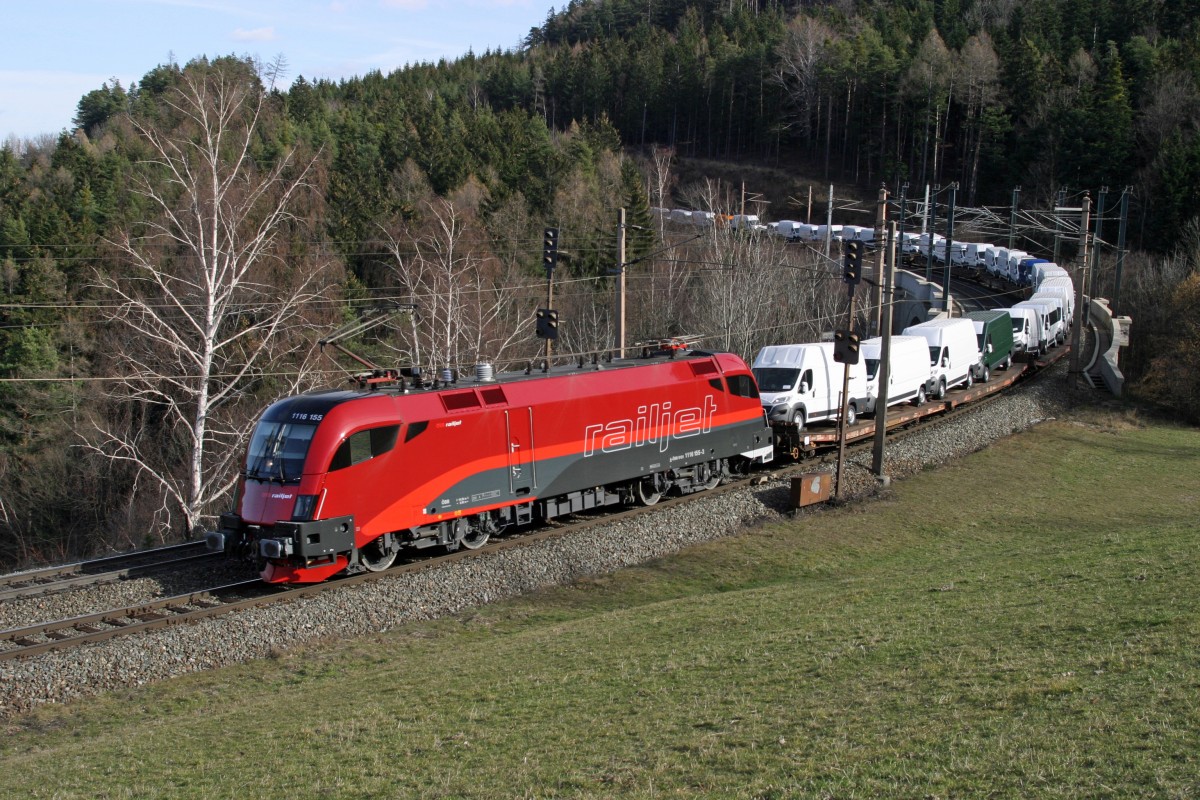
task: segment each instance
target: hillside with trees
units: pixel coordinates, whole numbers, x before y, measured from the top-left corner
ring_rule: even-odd
[[[750,355],[765,342],[818,337],[842,308],[844,292],[820,254],[773,239],[658,227],[651,206],[737,211],[744,202],[743,180],[771,218],[802,218],[798,198],[810,189],[869,200],[883,181],[892,187],[958,184],[961,205],[1006,209],[1019,185],[1023,206],[1047,208],[1058,198],[1130,187],[1129,255],[1121,311],[1136,319],[1125,363],[1138,393],[1197,418],[1200,405],[1171,378],[1175,362],[1196,356],[1197,203],[1200,184],[1200,37],[1193,3],[1140,0],[904,0],[900,2],[725,0],[574,0],[531,31],[523,47],[334,82],[282,76],[279,66],[231,56],[154,66],[136,85],[103,84],[80,99],[73,129],[48,142],[8,142],[0,154],[0,560],[9,565],[192,536],[225,507],[249,425],[264,405],[287,393],[342,382],[346,375],[315,343],[370,307],[415,304],[394,329],[353,343],[379,363],[469,371],[477,360],[515,366],[540,356],[532,315],[545,300],[540,231],[558,226],[563,254],[555,279],[562,357],[589,356],[612,348],[617,208],[626,208],[630,339],[699,332],[709,345]],[[1104,243],[1099,293],[1112,291],[1114,246]]]

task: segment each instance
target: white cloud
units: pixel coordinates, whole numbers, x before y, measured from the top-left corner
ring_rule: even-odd
[[[272,27],[264,27],[250,30],[238,28],[233,31],[233,39],[240,41],[271,41],[276,38],[274,28]]]
[[[383,0],[382,5],[391,8],[396,8],[404,10],[419,10],[428,7],[428,0]]]

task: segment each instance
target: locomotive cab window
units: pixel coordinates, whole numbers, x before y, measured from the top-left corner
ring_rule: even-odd
[[[316,428],[316,424],[304,424],[264,421],[256,427],[248,449],[245,475],[252,479],[286,482],[299,480],[302,474],[305,459]]]
[[[388,425],[354,433],[339,446],[332,459],[329,470],[331,472],[358,464],[388,452],[394,447],[398,436],[399,425]]]
[[[736,396],[758,399],[759,394],[753,378],[747,374],[730,375],[726,378],[729,388],[730,393]]]

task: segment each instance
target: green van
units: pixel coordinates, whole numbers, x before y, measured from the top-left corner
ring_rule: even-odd
[[[980,380],[986,382],[990,376],[990,371],[994,368],[1008,369],[1012,363],[1013,334],[1011,317],[1007,310],[969,311],[964,317],[973,321],[982,360]]]

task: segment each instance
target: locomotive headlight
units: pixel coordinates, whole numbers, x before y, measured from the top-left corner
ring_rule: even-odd
[[[292,517],[292,521],[309,521],[312,519],[316,505],[318,495],[298,495],[295,502]]]

